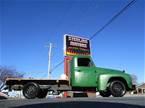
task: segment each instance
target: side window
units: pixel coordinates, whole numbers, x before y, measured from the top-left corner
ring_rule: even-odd
[[[92,66],[92,63],[90,59],[88,58],[78,58],[78,66],[81,66],[88,67]]]

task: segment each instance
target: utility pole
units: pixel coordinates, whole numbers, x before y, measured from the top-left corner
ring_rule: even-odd
[[[48,55],[48,78],[51,79],[51,57],[52,47],[52,43],[48,43],[50,44],[45,46],[49,48]]]
[[[49,47],[48,60],[48,76],[50,80],[51,77],[51,55],[52,43],[51,44],[50,42]]]

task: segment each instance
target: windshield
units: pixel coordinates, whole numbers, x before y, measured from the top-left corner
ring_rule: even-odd
[[[87,67],[93,66],[93,65],[92,61],[88,58],[78,58],[78,66],[82,66]]]

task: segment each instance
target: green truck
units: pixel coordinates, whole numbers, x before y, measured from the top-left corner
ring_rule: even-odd
[[[53,94],[58,94],[64,92],[71,91],[76,92],[74,91],[89,92],[99,92],[101,96],[106,97],[112,96],[116,97],[120,97],[124,96],[127,91],[133,90],[135,89],[135,85],[133,85],[131,76],[123,71],[111,69],[96,67],[91,57],[88,53],[90,51],[85,51],[86,55],[83,51],[83,54],[79,55],[69,49],[70,53],[71,52],[75,53],[75,55],[66,55],[64,60],[64,64],[66,79],[39,79],[11,78],[7,78],[5,82],[9,90],[22,90],[23,92],[24,97],[28,98],[29,99],[40,98],[44,98],[46,97],[48,92],[50,92]],[[80,41],[76,39],[72,41]],[[87,43],[83,40],[83,42],[81,39],[81,42]],[[75,49],[76,53],[77,52],[79,51]],[[80,50],[79,53],[81,52],[82,53]]]

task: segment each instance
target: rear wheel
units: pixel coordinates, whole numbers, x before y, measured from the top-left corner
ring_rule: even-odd
[[[40,89],[39,90],[39,86],[35,83],[29,83],[25,85],[24,84],[23,93],[24,97],[28,99],[32,99],[36,98],[38,94]]]
[[[114,82],[113,80],[110,84],[109,89],[111,93],[114,97],[120,97],[124,96],[126,92],[126,88],[124,83],[122,81],[116,80]]]
[[[111,96],[111,94],[109,90],[105,91],[101,91],[99,92],[102,97],[107,97]]]
[[[41,89],[38,94],[37,97],[41,99],[46,97],[48,92],[48,90],[45,90]]]

